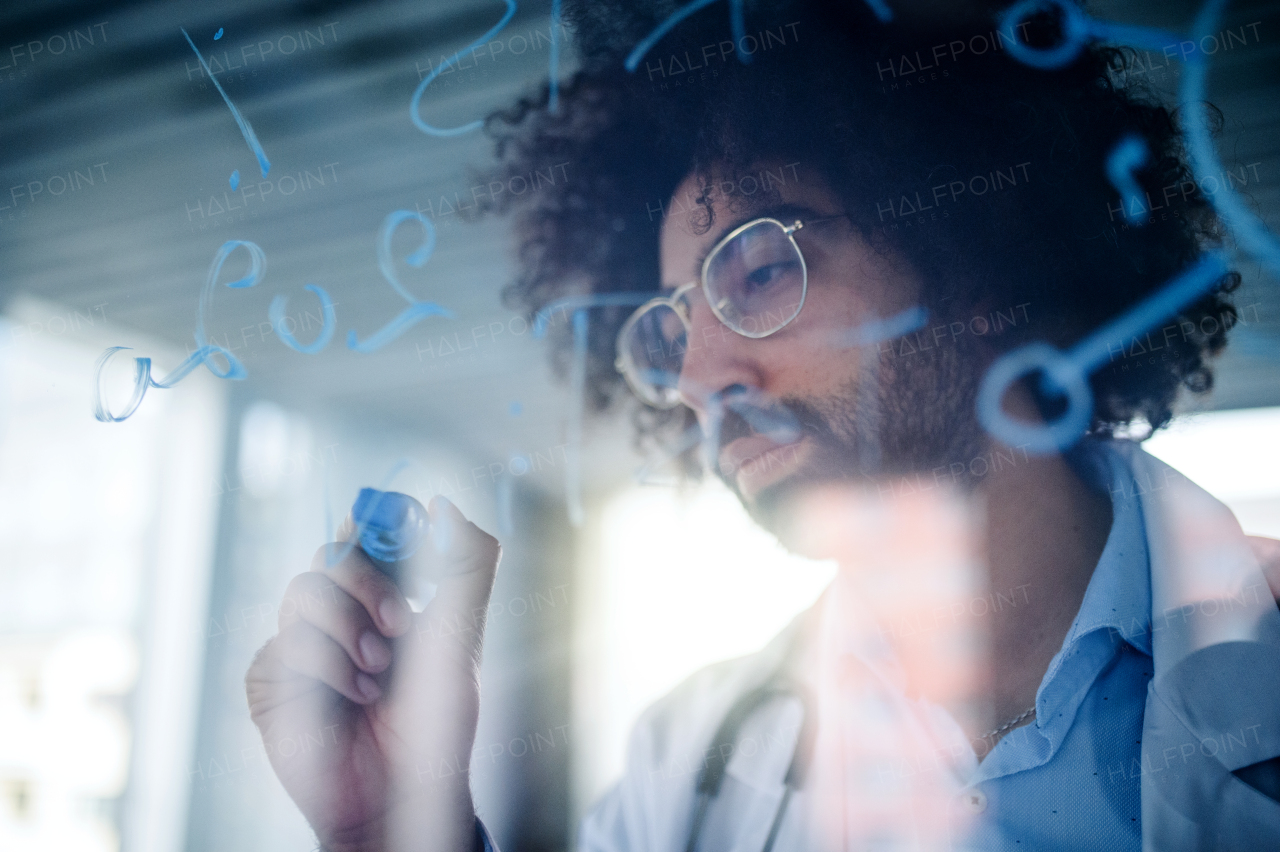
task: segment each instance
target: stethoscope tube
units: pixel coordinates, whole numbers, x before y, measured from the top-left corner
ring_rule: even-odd
[[[802,707],[801,727],[784,781],[785,789],[774,815],[762,852],[770,852],[778,834],[782,820],[793,793],[803,786],[811,762],[816,733],[811,694],[807,688],[779,672],[763,684],[738,698],[726,714],[715,734],[712,745],[716,756],[704,763],[696,787],[698,801],[685,852],[697,852],[698,842],[711,802],[719,793],[727,771],[728,759],[725,755],[731,754],[744,722],[761,706],[769,700],[790,695],[799,699]]]

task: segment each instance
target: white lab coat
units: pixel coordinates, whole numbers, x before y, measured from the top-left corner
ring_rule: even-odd
[[[1232,770],[1280,756],[1280,614],[1246,538],[1228,509],[1189,480],[1132,444],[1116,443],[1131,462],[1147,529],[1152,578],[1153,674],[1144,711],[1141,787],[1144,852],[1280,849],[1280,804],[1232,775]],[[693,818],[697,777],[719,724],[737,697],[765,681],[782,663],[799,619],[757,654],[713,665],[696,674],[645,712],[631,735],[625,774],[584,820],[579,835],[580,852],[684,852]],[[754,852],[762,847],[784,790],[782,783],[797,738],[801,709],[799,699],[783,698],[766,705],[748,720],[728,764],[725,784],[700,835],[699,852]],[[778,851],[815,848],[801,795],[793,798],[774,847]]]

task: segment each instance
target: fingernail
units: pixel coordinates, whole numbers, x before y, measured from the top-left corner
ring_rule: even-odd
[[[355,681],[358,691],[369,701],[373,701],[380,697],[382,691],[375,680],[366,673],[360,672],[355,676]]]
[[[379,615],[384,625],[390,630],[398,632],[408,628],[408,614],[404,605],[395,599],[388,597],[379,606]]]
[[[390,651],[382,640],[373,633],[365,631],[358,642],[361,655],[367,667],[380,669],[390,662]]]

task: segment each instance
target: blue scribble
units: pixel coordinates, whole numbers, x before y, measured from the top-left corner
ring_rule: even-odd
[[[559,37],[559,31],[562,25],[561,6],[561,0],[552,0],[551,13],[551,36],[549,50],[549,85],[548,106],[551,113],[558,113],[559,107],[559,56],[560,50]]]
[[[703,462],[708,470],[720,471],[719,458],[722,425],[726,410],[733,410],[757,433],[781,446],[793,444],[803,436],[802,428],[792,412],[779,402],[757,388],[739,385],[722,392],[716,392],[705,395],[706,418],[703,427],[704,436],[702,448]]]
[[[256,285],[265,273],[266,260],[264,252],[257,244],[247,241],[229,240],[220,247],[212,263],[198,304],[195,337],[197,346],[201,348],[209,346],[204,325],[205,316],[212,308],[214,290],[223,265],[231,254],[238,248],[244,248],[250,255],[251,265],[248,274],[239,279],[226,283],[227,288],[247,288]],[[238,380],[245,379],[246,371],[240,361],[226,349],[214,346],[217,354],[223,354],[229,364],[225,371],[220,371],[212,357],[205,358],[204,363],[215,376],[226,379]]]
[[[915,306],[884,319],[872,320],[862,323],[846,331],[839,332],[835,337],[834,345],[848,348],[873,345],[909,334],[924,327],[928,319],[928,311],[920,306]]]
[[[882,23],[887,23],[892,20],[893,16],[892,12],[883,0],[866,0],[867,5]]]
[[[214,38],[215,41],[221,39],[224,33],[224,29],[219,27],[219,30],[215,33]]]
[[[744,6],[744,0],[729,0],[730,10],[730,22],[731,32],[735,45],[741,45],[746,33]],[[753,60],[753,56],[740,49],[736,52],[741,63],[748,64]]]
[[[768,438],[781,446],[794,443],[802,437],[803,429],[798,419],[786,406],[759,388],[738,384],[719,392],[695,381],[668,371],[652,370],[645,372],[645,379],[655,385],[674,388],[682,384],[691,392],[699,395],[706,410],[705,425],[692,427],[679,438],[676,445],[665,457],[655,464],[643,467],[636,477],[646,477],[651,469],[681,455],[696,443],[695,433],[701,437],[704,464],[711,470],[717,470],[721,427],[726,410],[734,411],[758,434]]]
[[[1162,289],[1111,321],[1107,322],[1064,353],[1047,343],[1036,342],[1011,351],[997,359],[984,376],[977,399],[977,414],[980,422],[992,435],[1009,446],[1024,447],[1031,454],[1042,454],[1064,450],[1076,442],[1089,428],[1093,402],[1087,375],[1107,362],[1118,348],[1122,352],[1130,340],[1209,292],[1228,270],[1225,257],[1219,252],[1212,252],[1168,282]],[[1002,401],[1006,391],[1017,379],[1036,371],[1042,371],[1048,387],[1065,395],[1068,408],[1057,419],[1043,425],[1020,422],[1003,411]]]
[[[243,247],[249,252],[251,263],[249,272],[241,278],[227,283],[226,287],[241,288],[252,287],[260,281],[265,271],[265,255],[255,243],[233,240],[224,243],[215,255],[198,303],[195,337],[198,348],[162,379],[151,377],[151,359],[147,357],[135,357],[135,377],[133,393],[124,411],[117,415],[111,413],[102,392],[102,375],[106,365],[116,352],[132,348],[123,346],[110,347],[101,354],[96,362],[93,385],[93,410],[95,418],[101,422],[121,422],[137,411],[149,387],[169,390],[202,363],[217,377],[232,380],[242,380],[248,375],[243,365],[229,350],[217,345],[209,344],[204,328],[204,315],[212,308],[213,292],[224,263],[236,248]],[[228,366],[224,371],[218,367],[215,358],[218,354],[226,358]]]
[[[652,291],[629,291],[627,292],[604,293],[570,296],[551,302],[535,313],[533,325],[533,334],[536,339],[543,339],[552,314],[558,311],[578,310],[584,308],[615,306],[639,306],[657,297],[658,294]]]
[[[233,191],[237,189],[240,181],[240,176],[238,170],[233,170],[229,180],[230,187]]]
[[[257,158],[262,177],[266,177],[270,168],[270,164],[261,145],[248,121],[243,117],[213,74],[204,58],[197,48],[185,30],[180,28],[189,45],[196,54],[201,65],[206,74],[213,83],[231,111],[247,143]],[[238,183],[237,173],[232,177]]]
[[[204,346],[192,353],[163,379],[154,379],[151,375],[151,359],[147,357],[136,357],[134,387],[130,400],[123,411],[116,416],[111,413],[102,393],[102,373],[107,363],[116,352],[128,349],[132,347],[117,346],[106,349],[95,362],[93,410],[95,418],[101,422],[122,422],[135,413],[150,387],[169,389],[200,365],[216,354],[226,354],[226,350],[216,346]]]
[[[1193,169],[1199,174],[1210,174],[1222,168],[1215,153],[1205,113],[1204,93],[1207,74],[1207,61],[1197,48],[1187,60],[1180,86],[1180,103],[1186,126],[1185,135]],[[1268,267],[1273,274],[1280,275],[1280,239],[1248,208],[1225,181],[1220,191],[1208,196],[1217,212],[1232,230],[1238,245]],[[1225,0],[1207,0],[1193,23],[1191,40],[1197,45],[1212,32],[1225,5]]]
[[[589,315],[586,306],[575,309],[572,320],[574,343],[570,382],[572,395],[568,426],[566,461],[566,495],[568,516],[571,524],[579,528],[585,520],[581,497],[581,459],[582,423],[585,412],[585,401],[586,369],[589,335]]]
[[[451,318],[455,316],[452,312],[433,303],[419,302],[404,309],[385,326],[365,341],[360,341],[355,330],[348,330],[347,345],[349,349],[366,354],[371,353],[385,346],[399,337],[406,331],[424,319],[433,316]]]
[[[1136,226],[1145,225],[1151,216],[1148,205],[1143,203],[1143,191],[1134,176],[1134,172],[1146,165],[1151,154],[1144,140],[1140,136],[1131,133],[1123,137],[1107,156],[1106,171],[1110,181],[1120,195],[1123,214],[1128,223]]]
[[[712,4],[717,0],[694,0],[674,12],[654,29],[651,33],[639,42],[625,60],[624,65],[627,71],[634,72],[644,56],[652,47],[686,18],[701,9]]]
[[[481,37],[433,69],[417,87],[411,100],[410,111],[411,120],[420,130],[429,135],[440,137],[450,137],[464,134],[477,129],[483,125],[483,120],[477,120],[452,128],[437,128],[422,119],[419,112],[421,99],[430,83],[460,59],[463,54],[487,43],[505,27],[514,15],[517,9],[515,0],[505,0],[507,8],[506,12],[498,23]],[[552,39],[554,44],[555,32],[553,27]]]
[[[998,23],[1000,29],[1014,34],[1007,48],[1009,54],[1024,64],[1041,69],[1051,69],[1063,67],[1076,59],[1090,40],[1100,40],[1152,50],[1160,50],[1179,41],[1178,36],[1156,28],[1117,24],[1091,18],[1071,0],[1021,0],[1000,15]],[[1018,37],[1018,26],[1037,12],[1057,10],[1061,17],[1062,42],[1051,48],[1033,48]]]
[[[498,524],[500,532],[503,536],[512,536],[514,529],[514,480],[509,474],[499,479],[496,486],[496,493]]]
[[[589,309],[594,307],[617,306],[638,306],[656,297],[653,291],[577,295],[555,300],[536,313],[533,325],[534,339],[543,339],[552,314],[557,311],[572,310],[574,345],[570,379],[571,399],[568,421],[568,437],[566,453],[566,497],[569,520],[575,526],[580,526],[584,517],[581,499],[580,474],[580,456],[585,400],[586,366],[589,337]]]
[[[412,267],[421,268],[431,256],[436,243],[435,229],[431,221],[415,211],[399,210],[387,215],[380,231],[378,247],[379,268],[384,278],[398,294],[408,302],[409,306],[366,341],[360,342],[354,328],[348,332],[347,345],[349,349],[364,353],[373,352],[394,340],[422,319],[432,316],[454,317],[452,312],[433,302],[419,301],[402,285],[397,276],[391,246],[392,237],[396,229],[407,220],[415,220],[421,224],[425,233],[424,243],[404,260]]]
[[[328,293],[321,286],[307,283],[303,288],[315,293],[320,300],[323,318],[322,327],[316,339],[310,344],[304,346],[297,341],[293,334],[285,328],[286,313],[288,296],[284,294],[277,295],[270,304],[268,312],[269,319],[278,337],[289,347],[303,354],[316,354],[323,350],[331,340],[336,328],[336,317],[333,303]]]

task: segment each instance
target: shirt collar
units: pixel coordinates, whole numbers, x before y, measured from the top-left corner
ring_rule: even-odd
[[[979,766],[972,783],[1039,766],[1051,759],[1063,743],[1081,705],[1097,676],[1116,655],[1122,640],[1148,656],[1152,653],[1150,633],[1151,588],[1148,546],[1139,498],[1142,492],[1125,457],[1113,441],[1086,439],[1065,456],[1067,461],[1088,486],[1111,495],[1113,520],[1107,541],[1087,587],[1080,608],[1059,650],[1050,664],[1036,694],[1036,723],[1016,729],[1001,739]]]
[[[1145,525],[1139,496],[1147,491],[1136,479],[1125,456],[1112,441],[1086,439],[1066,458],[1089,487],[1109,493],[1112,500],[1113,524],[1102,554],[1088,586],[1080,609],[1064,643],[1064,649],[1091,631],[1108,629],[1146,655],[1151,656],[1151,595],[1150,562]],[[1049,675],[1055,671],[1051,664]]]

